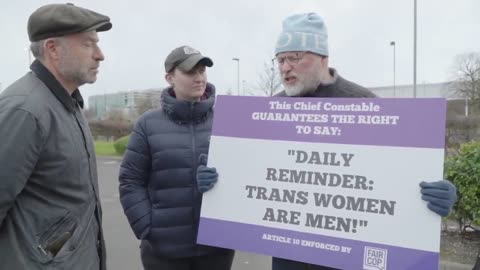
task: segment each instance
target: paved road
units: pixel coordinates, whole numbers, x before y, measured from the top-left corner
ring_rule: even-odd
[[[98,165],[100,188],[103,211],[103,223],[105,234],[108,256],[107,264],[109,269],[120,270],[143,270],[140,259],[139,246],[139,242],[135,237],[129,226],[119,202],[118,187],[118,172],[120,163],[119,159],[98,157]],[[235,257],[233,270],[249,270],[253,269],[260,270],[265,270],[270,269],[271,261],[269,257],[246,253],[237,252]]]
[[[108,255],[108,269],[121,270],[143,270],[140,260],[139,247],[139,242],[135,237],[129,226],[119,202],[118,187],[118,172],[120,163],[119,159],[114,158],[98,157],[98,164],[100,188],[103,211],[104,228]],[[270,257],[241,252],[237,252],[234,261],[233,270],[271,270],[271,261]],[[442,262],[440,270],[471,270],[472,266],[454,263]]]

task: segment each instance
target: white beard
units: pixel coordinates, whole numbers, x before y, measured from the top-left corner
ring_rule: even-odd
[[[284,85],[285,91],[288,96],[302,96],[308,93],[315,91],[322,82],[322,74],[323,74],[320,62],[317,62],[308,73],[303,74],[303,76],[299,76],[295,71],[291,75],[297,76],[297,82],[293,85]],[[282,74],[282,79],[283,79],[286,74]]]
[[[310,78],[307,80],[302,82],[298,81],[295,85],[290,86],[284,85],[286,94],[289,96],[302,96],[308,93],[315,91],[320,84],[321,83],[321,79],[317,78]]]
[[[288,96],[298,96],[304,93],[305,87],[303,83],[298,83],[292,86],[286,86],[285,84],[285,91]]]

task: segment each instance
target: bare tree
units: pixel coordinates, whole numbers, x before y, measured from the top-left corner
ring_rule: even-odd
[[[280,90],[281,86],[281,79],[280,75],[276,66],[273,62],[269,63],[267,61],[264,65],[264,70],[259,76],[256,89],[266,96],[273,96]]]
[[[231,88],[230,87],[226,93],[226,95],[231,95],[229,96],[233,95],[233,92]]]
[[[93,120],[88,123],[93,136],[97,139],[101,136],[103,140],[115,140],[126,135],[130,134],[133,127],[133,123],[129,121],[125,120],[120,121],[118,120],[113,120],[107,119],[105,120]]]
[[[458,55],[455,59],[452,69],[455,80],[455,83],[452,85],[455,91],[460,95],[470,100],[476,101],[480,100],[480,53],[471,52]]]
[[[112,108],[114,109],[110,109],[107,113],[105,120],[107,120],[115,122],[127,122],[129,121],[124,112],[122,109],[120,109]]]
[[[147,96],[136,97],[135,105],[137,113],[139,116],[151,109],[158,107],[156,104],[154,104],[153,100]]]
[[[87,109],[82,110],[83,114],[87,121],[90,121],[94,119],[96,115],[96,113],[95,108],[90,107]]]
[[[90,120],[88,123],[93,136],[97,139],[101,136],[105,140],[115,140],[121,137],[129,134],[132,130],[133,122],[128,119],[127,118],[122,110],[118,109],[111,109],[107,114],[106,119],[102,120]]]
[[[480,125],[480,117],[472,115],[467,117],[462,115],[451,115],[447,117],[446,138],[447,148],[453,151],[457,151],[461,144],[474,140],[478,140],[479,136],[478,129]]]

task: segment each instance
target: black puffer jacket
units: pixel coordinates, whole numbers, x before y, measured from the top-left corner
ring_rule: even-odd
[[[200,154],[208,152],[212,125],[215,90],[213,85],[207,84],[206,99],[196,102],[177,100],[173,95],[173,89],[169,88],[165,89],[162,94],[162,108],[144,113],[137,122],[131,135],[120,171],[120,197],[125,213],[136,236],[150,246],[156,255],[168,257],[185,257],[203,255],[222,250],[196,244],[202,196],[196,185],[196,171]]]

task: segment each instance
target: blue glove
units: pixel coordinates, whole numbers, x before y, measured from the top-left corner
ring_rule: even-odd
[[[199,164],[200,164],[197,169],[196,182],[197,180],[197,187],[201,194],[213,188],[218,179],[218,173],[217,173],[215,168],[211,168],[206,166],[207,161],[208,157],[206,154],[201,154],[199,158]]]
[[[446,180],[442,180],[435,182],[421,182],[420,184],[422,196],[423,200],[428,202],[427,207],[432,211],[443,217],[448,216],[453,206],[457,200],[456,188],[452,183]]]

